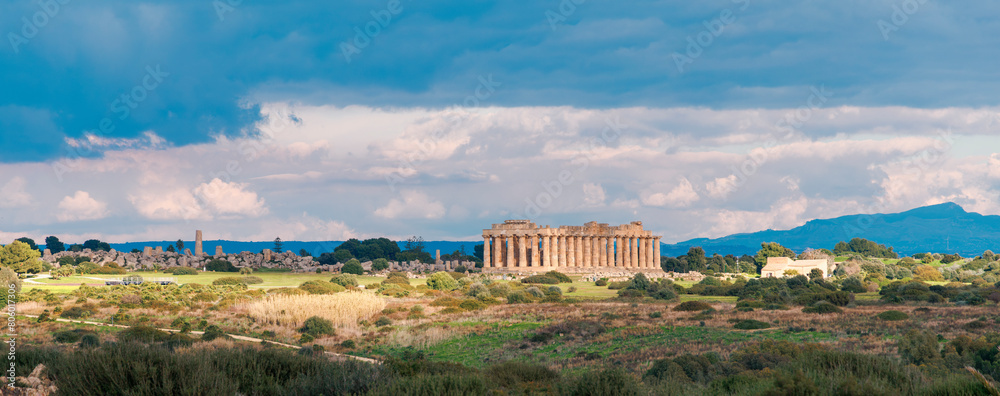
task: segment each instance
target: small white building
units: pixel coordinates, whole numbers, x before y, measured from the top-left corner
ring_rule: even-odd
[[[824,279],[829,276],[827,265],[828,261],[824,259],[808,260],[796,260],[786,257],[769,257],[766,264],[761,271],[761,277],[772,277],[779,278],[787,276],[785,272],[791,270],[797,273],[790,276],[801,275],[808,276],[812,269],[819,269],[823,274]]]

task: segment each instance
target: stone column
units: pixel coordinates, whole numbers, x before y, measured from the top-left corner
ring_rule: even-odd
[[[654,262],[653,237],[646,237],[645,240],[647,245],[646,252],[646,256],[647,268],[651,269],[655,268]]]
[[[553,266],[552,261],[552,247],[551,238],[548,234],[542,237],[542,249],[543,247],[542,256],[542,266],[547,267]]]
[[[584,262],[586,267],[593,267],[597,264],[593,260],[593,252],[596,247],[594,242],[594,238],[588,235],[584,237]]]
[[[638,237],[630,237],[630,255],[631,253],[630,260],[633,268],[640,268],[641,266],[638,260]]]
[[[576,263],[576,267],[579,268],[584,266],[583,255],[583,246],[582,237],[578,236],[573,236],[575,248],[574,251]]]
[[[548,254],[550,266],[555,267],[559,267],[559,248],[558,244],[559,242],[557,237],[553,235],[549,235],[549,241],[551,250]]]
[[[202,231],[200,230],[196,230],[195,243],[195,255],[199,257],[203,255],[203,241],[202,236],[203,238]]]
[[[661,269],[661,260],[660,241],[660,237],[654,237],[654,249],[653,247],[654,255],[654,268]]]
[[[647,245],[645,237],[640,237],[636,239],[638,239],[639,249],[639,258],[640,268],[648,268],[648,259],[646,255],[647,251]]]
[[[523,236],[517,236],[517,242],[519,253],[518,258],[517,267],[525,267],[527,263],[527,236],[521,235]]]
[[[599,264],[602,268],[608,266],[607,255],[606,253],[607,249],[607,245],[608,239],[605,237],[599,237],[599,241],[598,246],[599,248],[597,253],[599,256]]]
[[[568,267],[567,256],[567,238],[564,236],[557,236],[558,244],[558,255],[559,253],[558,262],[558,266],[564,268]]]
[[[483,268],[486,269],[491,268],[491,256],[490,241],[490,237],[486,236],[484,237],[483,256],[484,263]]]
[[[616,267],[624,267],[625,263],[623,257],[623,252],[624,252],[623,248],[622,237],[620,236],[615,236],[615,243]]]
[[[606,250],[606,260],[608,267],[615,267],[614,237],[609,237],[605,239],[607,243]]]
[[[541,267],[540,261],[539,246],[539,237],[537,234],[531,236],[530,239],[531,259],[530,266],[535,267]]]
[[[500,268],[505,267],[505,263],[503,261],[503,243],[504,241],[502,237],[492,237],[493,242],[493,253],[494,257],[493,264],[495,267]]]
[[[506,236],[506,250],[507,254],[505,259],[505,263],[506,267],[510,268],[515,266],[514,241],[512,236]]]

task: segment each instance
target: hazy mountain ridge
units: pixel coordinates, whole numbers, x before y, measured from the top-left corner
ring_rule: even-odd
[[[967,257],[977,255],[988,249],[997,249],[996,241],[1000,240],[1000,216],[992,215],[988,216],[966,211],[959,205],[951,202],[922,207],[899,213],[863,215],[850,215],[829,219],[812,220],[799,227],[784,231],[768,230],[751,233],[736,234],[714,239],[700,238],[663,246],[661,254],[674,256],[686,253],[690,247],[701,246],[709,253],[734,254],[754,254],[759,248],[761,242],[777,242],[798,252],[811,248],[825,248],[832,249],[837,242],[857,237],[865,238],[891,247],[902,256],[922,252],[957,253]]]

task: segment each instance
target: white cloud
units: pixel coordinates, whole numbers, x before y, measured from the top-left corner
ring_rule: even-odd
[[[717,178],[706,184],[706,189],[710,197],[718,199],[723,199],[725,198],[738,187],[738,177],[735,175],[730,175],[726,177]]]
[[[641,197],[642,204],[649,206],[658,206],[673,207],[677,208],[686,207],[699,200],[701,196],[695,191],[691,182],[686,178],[682,178],[679,184],[667,193],[659,192],[648,192]]]
[[[262,223],[260,232],[247,237],[250,240],[263,241],[270,240],[276,237],[280,237],[284,240],[309,241],[327,241],[346,240],[352,238],[365,238],[369,236],[360,234],[341,221],[320,219],[304,213],[300,216],[294,216],[289,218],[268,220]]]
[[[96,220],[104,218],[108,216],[107,204],[91,198],[89,192],[77,191],[74,196],[65,196],[58,206],[60,211],[57,215],[57,219],[62,222],[78,221],[85,220]]]
[[[32,197],[26,190],[27,183],[25,179],[19,176],[13,178],[1,187],[0,188],[0,208],[13,208],[27,206],[32,203]]]
[[[584,200],[584,204],[588,206],[600,206],[604,204],[606,197],[605,189],[600,184],[594,183],[584,183],[583,186]]]
[[[389,201],[387,205],[375,211],[375,215],[381,217],[389,219],[413,219],[417,218],[432,219],[441,218],[446,212],[444,205],[440,202],[433,200],[422,192],[411,190],[400,191],[401,199],[394,198]]]
[[[157,220],[179,220],[212,219],[218,217],[226,219],[248,217],[259,217],[269,213],[264,200],[258,197],[256,192],[246,190],[247,185],[233,182],[225,182],[217,178],[208,183],[203,183],[190,190],[179,188],[161,192],[157,191],[145,191],[139,194],[129,196],[130,201],[141,215],[147,218]]]

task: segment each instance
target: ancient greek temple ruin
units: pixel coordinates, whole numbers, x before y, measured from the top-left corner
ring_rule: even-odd
[[[493,224],[491,229],[483,230],[484,246],[484,271],[500,272],[539,271],[586,272],[602,270],[634,271],[639,272],[660,271],[660,236],[654,236],[651,231],[643,230],[641,220],[617,226],[594,222],[589,222],[581,226],[540,227],[527,220],[507,220],[501,224]]]

